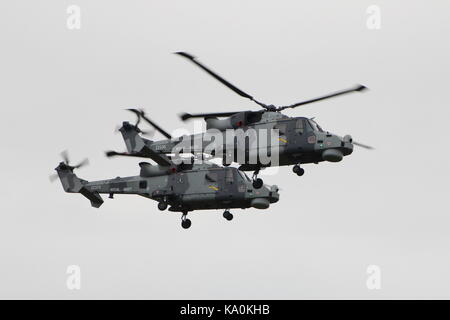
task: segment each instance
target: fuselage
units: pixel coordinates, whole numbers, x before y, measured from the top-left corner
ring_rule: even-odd
[[[247,123],[237,118],[236,123],[230,118],[222,120],[207,121],[211,126],[204,132],[172,139],[151,142],[152,148],[158,152],[168,154],[179,153],[209,153],[216,157],[224,157],[232,151],[232,161],[242,165],[241,170],[253,170],[257,167],[263,167],[277,165],[290,165],[302,163],[317,163],[323,161],[338,162],[345,156],[351,154],[353,150],[352,138],[350,136],[340,137],[325,131],[313,120],[303,117],[289,117],[277,112],[266,112],[261,113],[256,122]],[[244,133],[243,137],[253,130],[259,135],[262,130],[270,134],[271,130],[276,130],[278,134],[277,140],[269,140],[263,145],[259,144],[251,145],[245,142],[239,143],[239,135],[230,141],[228,133],[240,131]],[[271,148],[276,146],[278,154],[277,163],[263,163],[259,156],[262,152],[270,153]],[[211,134],[220,134],[223,138],[211,140]],[[239,157],[239,152],[245,153],[245,157]],[[215,141],[220,139],[220,145]]]
[[[279,200],[278,187],[265,185],[259,189],[254,188],[251,181],[246,175],[235,168],[225,168],[209,163],[193,164],[191,169],[173,173],[146,177],[142,172],[140,176],[127,177],[108,180],[85,182],[84,187],[91,192],[111,194],[137,194],[154,200],[167,202],[170,207],[168,211],[183,212],[206,209],[256,208],[265,209]]]

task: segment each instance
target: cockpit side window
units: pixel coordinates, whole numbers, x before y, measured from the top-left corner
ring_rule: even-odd
[[[313,129],[314,131],[318,131],[323,132],[323,130],[315,121],[311,120],[308,121],[308,122]]]
[[[314,122],[311,120],[307,121],[309,122],[309,124],[314,131],[318,131],[318,129],[315,123],[316,122]]]
[[[251,181],[249,177],[243,172],[242,171],[238,171],[238,172],[243,179],[249,181]]]
[[[302,134],[304,130],[304,124],[303,119],[299,119],[296,121],[295,132],[296,132],[300,134]]]

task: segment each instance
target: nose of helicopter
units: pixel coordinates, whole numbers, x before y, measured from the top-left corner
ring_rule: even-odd
[[[257,192],[261,195],[252,199],[250,205],[255,208],[260,209],[268,209],[271,203],[275,203],[279,201],[279,198],[278,187],[275,185],[271,186],[265,186],[264,189]]]
[[[321,154],[323,160],[331,162],[338,162],[342,160],[344,156],[350,155],[353,151],[352,137],[349,135],[342,137],[333,134],[327,133],[324,143],[320,144],[321,149],[323,150]]]
[[[345,135],[342,140],[342,142],[341,144],[343,148],[343,154],[344,156],[349,155],[353,152],[353,140],[351,136],[352,135]]]
[[[270,188],[269,197],[270,204],[271,203],[276,203],[279,199],[279,192],[278,194],[279,189],[278,186],[274,185]]]

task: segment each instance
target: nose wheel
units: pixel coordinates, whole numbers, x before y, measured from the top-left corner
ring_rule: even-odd
[[[182,220],[181,224],[184,229],[188,229],[191,225],[191,220],[187,218],[187,212],[184,212],[182,216]]]
[[[304,173],[305,172],[303,168],[302,169],[299,165],[295,165],[292,170],[293,170],[293,172],[299,176],[302,176]]]
[[[231,221],[233,218],[233,216],[229,210],[225,210],[223,214],[223,216],[226,220]]]
[[[263,185],[263,181],[262,179],[257,177],[259,173],[260,169],[257,169],[254,173],[252,177],[253,182],[252,183],[253,187],[256,189],[260,189]]]

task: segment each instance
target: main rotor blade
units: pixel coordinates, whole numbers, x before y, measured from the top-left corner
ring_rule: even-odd
[[[352,143],[357,146],[371,150],[375,149],[374,148],[370,146],[360,143],[353,141]]]
[[[145,116],[145,115],[144,111],[135,109],[127,109],[132,112],[133,112],[143,119],[152,126],[163,135],[167,138],[169,139],[173,138],[172,137],[169,133],[160,127],[154,122]]]
[[[169,139],[173,138],[172,137],[168,132],[164,130],[155,123],[145,116],[145,115],[142,111],[142,118],[152,126],[163,135],[167,138]]]
[[[312,99],[301,102],[287,106],[279,107],[277,111],[281,111],[288,108],[294,108],[303,105],[323,100],[345,94],[357,91],[363,91],[367,89],[364,85],[359,84],[354,87],[349,89],[344,90],[335,92],[327,95]]]
[[[232,90],[239,95],[245,98],[247,98],[253,101],[264,108],[268,107],[263,103],[260,102],[253,98],[253,96],[252,96],[238,88],[226,80],[210,69],[201,63],[197,61],[195,57],[185,52],[176,52],[174,53],[188,59],[199,67],[205,71],[210,75],[227,87]]]
[[[183,113],[179,115],[182,121],[185,121],[191,118],[199,118],[218,117],[229,117],[239,112],[223,112],[221,113],[203,113],[195,114]]]

